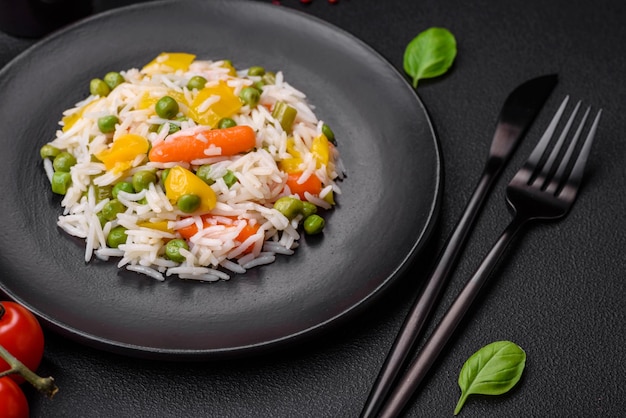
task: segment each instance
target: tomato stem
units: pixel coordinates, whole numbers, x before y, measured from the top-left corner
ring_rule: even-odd
[[[41,377],[32,371],[11,354],[0,344],[0,357],[9,364],[10,369],[0,373],[0,377],[2,377],[17,373],[23,377],[28,382],[39,391],[46,395],[50,399],[59,391],[52,377]]]

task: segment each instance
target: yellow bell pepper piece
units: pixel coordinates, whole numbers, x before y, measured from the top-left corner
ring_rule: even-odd
[[[166,196],[172,204],[176,204],[179,198],[186,194],[194,194],[200,197],[200,205],[197,211],[206,213],[215,207],[217,202],[217,198],[214,190],[192,172],[180,166],[176,166],[171,168],[169,173],[166,178],[165,183]]]
[[[63,124],[62,131],[67,132],[83,115],[88,108],[102,99],[101,98],[93,101],[84,106],[74,113],[63,117],[62,120]]]
[[[170,71],[174,72],[178,70],[187,71],[190,65],[194,60],[196,56],[192,54],[184,53],[173,53],[163,52],[145,66],[142,68],[142,72],[148,72],[157,69],[164,71],[171,69]]]
[[[111,147],[95,155],[96,158],[104,163],[107,170],[112,170],[117,173],[121,172],[131,167],[132,162],[138,155],[145,154],[146,156],[149,149],[149,143],[147,139],[139,135],[133,134],[124,134],[115,139]]]
[[[225,82],[221,81],[216,85],[208,86],[200,90],[189,107],[189,116],[199,124],[209,126],[215,128],[220,119],[231,116],[240,110],[242,106],[242,102],[234,93],[233,89],[228,86]],[[220,100],[212,104],[206,109],[202,109],[203,103],[212,96],[219,96]]]
[[[141,227],[144,227],[161,231],[173,233],[173,230],[168,227],[168,221],[158,221],[156,222],[145,221],[141,222],[138,222],[137,225]]]
[[[301,171],[300,165],[303,161],[299,152],[295,148],[295,143],[293,137],[289,137],[287,140],[287,151],[292,157],[281,160],[278,164],[280,170],[289,173],[293,173]]]
[[[330,149],[329,142],[327,138],[324,134],[322,134],[313,139],[311,151],[316,161],[316,167],[319,168],[328,165],[329,160],[330,156]]]

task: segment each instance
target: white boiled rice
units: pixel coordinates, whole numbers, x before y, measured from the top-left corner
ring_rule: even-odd
[[[85,239],[85,260],[119,258],[117,266],[162,281],[173,274],[183,279],[206,281],[228,280],[232,274],[243,274],[248,269],[274,262],[277,255],[292,255],[298,245],[300,216],[291,221],[272,206],[276,200],[292,193],[286,185],[287,174],[278,167],[283,159],[299,157],[300,185],[316,175],[324,187],[317,196],[307,192],[303,198],[323,209],[332,209],[325,196],[341,193],[336,181],[343,178],[344,170],[336,147],[330,146],[328,163],[321,163],[311,149],[314,139],[322,134],[323,122],[317,118],[312,106],[307,103],[305,94],[287,83],[282,72],[276,72],[274,82],[263,86],[259,104],[255,107],[244,105],[232,117],[238,125],[247,125],[255,130],[257,148],[243,155],[223,156],[219,147],[207,147],[205,157],[189,162],[158,163],[149,161],[146,154],[136,155],[125,170],[110,170],[94,156],[110,148],[112,143],[123,134],[132,133],[146,138],[153,146],[165,140],[171,126],[180,128],[184,134],[201,133],[206,127],[200,126],[191,118],[167,120],[155,115],[154,106],[145,106],[144,102],[154,102],[164,95],[177,95],[181,112],[185,117],[199,91],[186,88],[192,76],[204,76],[209,87],[225,82],[237,95],[243,88],[261,80],[260,76],[247,76],[247,68],[234,74],[225,61],[194,60],[185,70],[171,68],[169,54],[161,54],[154,65],[120,72],[126,81],[116,87],[105,97],[91,95],[63,113],[62,127],[49,144],[74,156],[78,162],[71,168],[71,184],[61,202],[63,212],[57,224],[68,234]],[[117,199],[126,208],[113,219],[100,222],[99,215],[112,196],[97,200],[95,188],[111,186],[121,181],[128,181],[136,171],[150,170],[161,176],[161,170],[178,166],[194,171],[202,164],[211,164],[212,188],[217,197],[217,203],[206,220],[199,214],[184,214],[168,198],[161,181],[150,184],[149,188],[136,193],[119,192]],[[179,230],[195,226],[198,232],[188,239],[189,250],[180,249],[184,262],[171,261],[165,254],[165,245],[169,240],[181,238]],[[292,132],[285,132],[270,110],[280,100],[298,110]],[[126,228],[126,242],[113,249],[107,245],[107,236],[112,229],[119,226]],[[98,117],[116,115],[119,121],[113,133],[101,133],[98,127]],[[220,96],[210,95],[195,109],[200,113],[208,111],[222,100]],[[246,226],[258,227],[257,231],[241,242],[236,238]],[[46,158],[43,166],[47,177],[52,182],[54,169],[51,158]],[[222,177],[230,171],[238,180],[229,188]],[[290,154],[288,141],[293,141],[292,146],[297,154]],[[152,127],[163,125],[156,133]]]

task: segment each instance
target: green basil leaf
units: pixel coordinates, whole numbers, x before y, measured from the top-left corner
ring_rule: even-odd
[[[459,413],[467,398],[471,394],[496,395],[507,393],[520,379],[525,366],[526,358],[525,352],[513,342],[507,341],[497,341],[483,347],[473,354],[464,364],[460,372],[458,382],[462,392],[454,412],[455,416]]]
[[[417,88],[418,80],[422,79],[436,77],[445,73],[453,63],[457,53],[456,39],[453,34],[444,28],[433,27],[426,30],[417,35],[407,46],[404,53],[403,66],[406,73],[412,77],[413,87]]]

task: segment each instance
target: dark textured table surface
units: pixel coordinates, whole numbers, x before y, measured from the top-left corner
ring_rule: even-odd
[[[438,319],[510,219],[503,195],[505,185],[532,147],[562,96],[569,94],[604,110],[582,192],[570,215],[562,222],[536,226],[513,244],[478,301],[408,407],[406,416],[451,417],[460,392],[456,381],[463,361],[481,346],[497,340],[512,340],[525,349],[528,357],[522,380],[510,393],[498,397],[476,396],[467,401],[461,417],[623,417],[626,404],[626,279],[626,167],[626,3],[619,1],[565,0],[457,1],[341,0],[335,4],[322,0],[315,0],[308,4],[286,0],[279,6],[296,9],[330,22],[365,41],[401,71],[404,47],[418,32],[435,25],[451,29],[458,41],[458,59],[447,76],[419,84],[418,93],[428,109],[440,141],[444,162],[445,184],[439,225],[427,251],[368,312],[321,335],[308,344],[236,361],[179,363],[136,359],[97,350],[47,331],[45,356],[38,372],[54,376],[61,390],[52,401],[28,390],[32,417],[356,417],[430,264],[460,215],[480,173],[499,109],[508,92],[525,80],[547,73],[559,72],[559,84],[490,196],[434,318]],[[0,34],[0,67],[37,41]],[[96,0],[93,8],[98,12],[130,4],[131,0]]]

